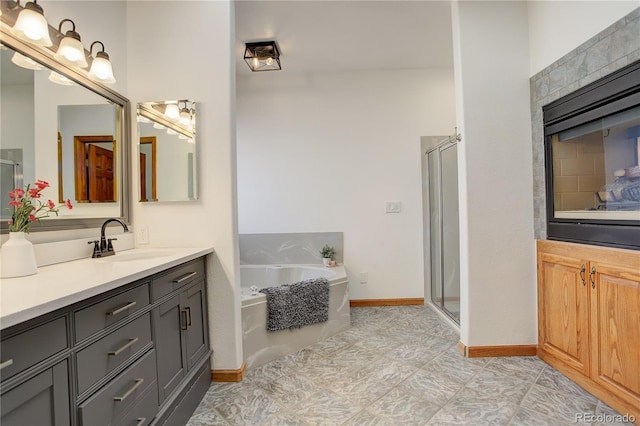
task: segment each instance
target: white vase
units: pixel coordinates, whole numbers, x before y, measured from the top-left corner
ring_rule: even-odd
[[[36,274],[37,272],[37,266],[32,243],[25,238],[25,232],[10,232],[8,241],[3,244],[0,251],[0,278],[8,278],[19,277]]]
[[[323,265],[326,267],[329,267],[330,266],[331,258],[322,258]]]

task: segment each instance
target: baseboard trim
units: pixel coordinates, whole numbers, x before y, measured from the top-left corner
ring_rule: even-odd
[[[424,298],[400,298],[396,299],[362,299],[350,300],[350,307],[360,307],[383,306],[394,306],[417,305],[424,305]]]
[[[211,378],[213,382],[241,382],[246,368],[244,361],[239,369],[215,370],[215,369],[211,371]]]
[[[480,357],[498,357],[521,356],[532,356],[537,354],[537,345],[512,345],[490,346],[467,346],[460,342],[458,344],[458,348],[464,356],[471,358]]]

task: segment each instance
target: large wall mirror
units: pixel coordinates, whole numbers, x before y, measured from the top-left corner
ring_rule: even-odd
[[[137,115],[139,142],[138,147],[139,177],[138,182],[139,198],[140,202],[187,201],[197,200],[198,196],[197,185],[196,116],[196,102],[192,100],[174,100],[172,101],[147,102],[137,103]]]
[[[108,217],[117,217],[129,222],[129,166],[128,159],[130,130],[129,117],[129,101],[118,93],[89,79],[85,72],[68,67],[57,62],[49,50],[29,45],[11,35],[7,26],[3,21],[0,28],[0,156],[2,171],[1,189],[2,197],[2,233],[8,232],[6,203],[7,193],[15,187],[23,187],[40,179],[50,183],[43,196],[54,201],[72,200],[74,209],[60,209],[59,215],[43,219],[40,224],[31,227],[31,232],[97,227]]]

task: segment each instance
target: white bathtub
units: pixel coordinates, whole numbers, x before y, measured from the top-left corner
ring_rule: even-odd
[[[259,366],[280,357],[297,351],[349,328],[350,324],[349,298],[347,276],[343,266],[328,268],[316,265],[240,265],[242,303],[243,356],[247,368]],[[252,292],[249,287],[263,288],[297,282],[303,280],[320,277],[328,278],[330,284],[329,301],[329,321],[322,323],[308,325],[301,328],[268,332],[266,328],[267,317],[266,298],[265,294]]]

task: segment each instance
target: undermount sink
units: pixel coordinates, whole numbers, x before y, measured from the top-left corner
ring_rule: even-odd
[[[114,255],[100,258],[98,258],[99,261],[116,262],[130,262],[134,261],[158,258],[169,256],[173,254],[171,251],[165,250],[149,250],[139,251],[134,249],[128,251],[118,252]]]

